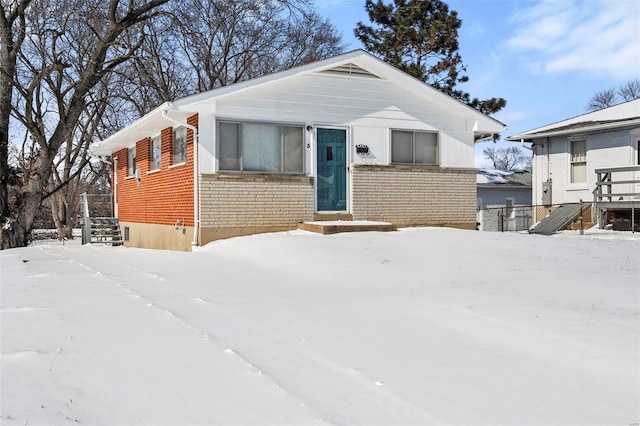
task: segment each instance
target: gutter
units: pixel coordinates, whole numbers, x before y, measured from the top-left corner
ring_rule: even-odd
[[[168,113],[173,110],[173,103],[167,103],[166,109],[162,110],[162,117],[167,120],[177,125],[185,127],[193,131],[193,141],[194,147],[193,151],[194,155],[193,175],[194,183],[193,185],[194,189],[194,216],[193,221],[194,225],[194,229],[192,241],[192,249],[198,246],[199,214],[199,188],[198,184],[199,170],[199,159],[198,155],[199,135],[197,127],[170,117]]]

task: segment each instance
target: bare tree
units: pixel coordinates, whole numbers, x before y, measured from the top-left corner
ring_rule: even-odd
[[[626,102],[640,98],[640,79],[633,79],[621,85],[618,89],[612,88],[597,92],[591,97],[586,108],[589,111],[596,111],[613,106],[622,102]]]
[[[22,247],[28,243],[35,214],[45,196],[61,146],[70,141],[87,104],[88,98],[99,82],[131,58],[142,42],[142,33],[135,30],[145,21],[155,16],[160,6],[169,0],[131,0],[127,2],[91,0],[25,0],[0,3],[4,16],[0,20],[0,32],[3,44],[0,54],[3,82],[9,83],[14,95],[11,108],[12,116],[28,135],[31,154],[29,168],[24,170],[15,201],[11,203],[4,197],[0,197],[3,224],[0,236],[0,248]],[[4,88],[0,105],[0,136],[8,138],[9,119],[6,109]],[[4,166],[6,161],[3,157],[0,162]],[[4,152],[0,149],[0,156],[4,157]],[[24,37],[27,30],[30,37]]]
[[[523,169],[530,168],[530,160],[519,147],[514,146],[505,148],[486,147],[483,151],[485,158],[491,161],[494,169],[508,171],[523,168]]]
[[[100,90],[88,97],[85,110],[78,120],[77,125],[71,137],[61,145],[58,155],[54,159],[54,164],[50,181],[43,199],[48,199],[51,205],[52,217],[60,239],[73,239],[72,230],[76,216],[78,218],[80,196],[82,192],[87,192],[106,170],[105,163],[100,163],[97,170],[89,168],[89,172],[84,172],[90,163],[89,145],[93,142],[101,139],[102,131],[104,127],[103,118],[109,104],[108,100],[109,86],[102,81],[97,86]],[[111,132],[111,127],[107,130]]]
[[[620,96],[625,101],[629,101],[634,100],[640,98],[640,80],[636,78],[637,79],[630,80],[624,84],[619,87],[618,92]]]
[[[32,0],[22,0],[10,2],[0,2],[0,52],[0,225],[4,234],[11,215],[11,201],[9,197],[9,188],[17,186],[20,179],[16,167],[9,164],[9,126],[12,107],[13,82],[17,68],[17,58],[26,36],[27,23],[25,17],[25,12]],[[4,248],[4,238],[0,236],[0,248]]]
[[[613,106],[617,103],[617,95],[615,89],[608,89],[601,91],[597,92],[591,97],[587,106],[587,111],[595,111]]]
[[[339,35],[331,24],[310,9],[306,0],[283,0],[267,2],[260,0],[187,0],[177,5],[174,11],[178,24],[174,27],[179,33],[175,35],[181,48],[180,53],[184,58],[191,72],[196,76],[195,91],[204,91],[250,79],[287,68],[331,56],[341,52],[344,48]]]
[[[0,23],[0,163],[2,184],[0,188],[1,231],[0,248],[26,246],[36,211],[45,199],[49,203],[60,236],[69,236],[79,193],[99,175],[84,172],[91,165],[88,156],[89,144],[110,134],[168,100],[245,80],[340,53],[344,47],[334,26],[314,12],[308,0],[187,0],[183,1],[159,0],[16,0],[0,2],[3,13]],[[8,164],[9,124],[20,148],[14,165]]]

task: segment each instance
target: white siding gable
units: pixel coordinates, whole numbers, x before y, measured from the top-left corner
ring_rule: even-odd
[[[352,138],[349,144],[354,153],[352,157],[355,163],[389,164],[389,139],[390,129],[414,129],[440,132],[440,166],[459,167],[474,167],[473,160],[474,133],[467,129],[467,121],[452,114],[438,105],[435,100],[431,102],[388,80],[354,75],[343,75],[324,73],[307,73],[224,96],[199,105],[199,110],[215,111],[217,120],[243,120],[319,126],[338,126],[350,129]],[[364,156],[354,155],[357,143],[369,146],[371,154]],[[200,142],[205,144],[204,137],[202,133]]]

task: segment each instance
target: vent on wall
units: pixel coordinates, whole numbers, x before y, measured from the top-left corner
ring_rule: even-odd
[[[333,68],[322,71],[324,73],[343,74],[375,78],[379,78],[378,76],[352,63],[348,63]]]

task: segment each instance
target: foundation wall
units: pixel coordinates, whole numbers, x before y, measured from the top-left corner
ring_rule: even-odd
[[[190,251],[193,238],[193,232],[194,228],[190,226],[182,227],[178,227],[169,225],[147,224],[120,221],[120,226],[125,246],[130,247],[171,250]],[[128,228],[128,241],[126,238],[126,228]]]

